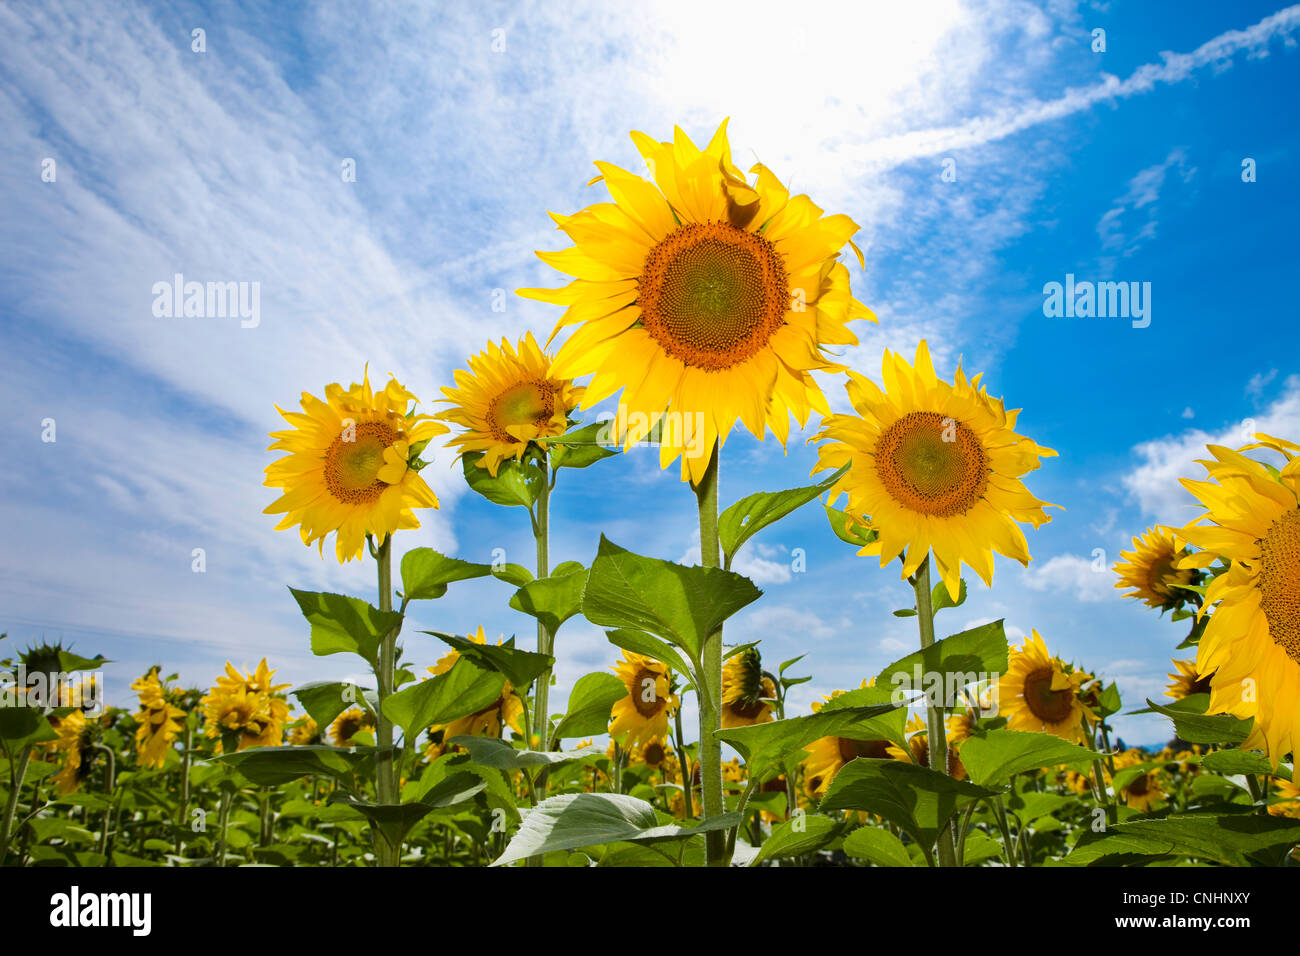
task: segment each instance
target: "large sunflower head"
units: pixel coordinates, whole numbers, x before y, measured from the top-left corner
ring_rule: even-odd
[[[1029,493],[1020,478],[1039,466],[1041,458],[1057,454],[1014,432],[1018,410],[1008,411],[979,384],[980,375],[968,380],[959,366],[953,385],[937,379],[925,340],[919,342],[914,365],[899,354],[886,350],[882,370],[883,390],[861,374],[850,372],[847,392],[856,414],[830,414],[814,441],[823,441],[814,472],[851,466],[832,488],[833,499],[847,493],[849,518],[879,535],[858,554],[880,556],[881,568],[902,553],[904,578],[913,574],[932,549],[939,572],[950,594],[958,594],[962,562],[974,569],[988,585],[992,582],[994,550],[1027,565],[1031,557],[1018,521],[1038,526],[1050,520],[1041,501]]]
[[[1244,748],[1264,750],[1274,764],[1300,745],[1300,456],[1300,444],[1257,433],[1257,442],[1235,451],[1222,446],[1207,446],[1214,459],[1200,462],[1207,469],[1209,481],[1181,480],[1184,485],[1208,510],[1178,533],[1205,553],[1186,560],[1187,565],[1221,558],[1229,565],[1207,585],[1201,615],[1211,614],[1197,647],[1196,674],[1210,679],[1210,712],[1255,719]],[[1242,453],[1264,447],[1282,455],[1286,464],[1278,471]]]
[[[225,674],[217,678],[214,685],[202,699],[207,737],[222,740],[222,748],[227,739],[233,739],[238,750],[259,746],[276,746],[282,743],[284,726],[289,717],[289,706],[280,692],[291,685],[287,684],[276,685],[271,682],[275,671],[268,668],[265,657],[254,672],[248,675],[242,674],[227,661]]]
[[[154,668],[131,684],[131,689],[137,693],[140,709],[134,716],[137,723],[136,738],[137,753],[140,766],[148,768],[160,768],[164,766],[167,754],[171,751],[173,742],[178,738],[183,727],[182,722],[185,718],[185,712],[169,701],[167,691],[159,679],[158,670]]]
[[[774,719],[771,702],[776,698],[776,688],[772,679],[764,674],[759,653],[755,648],[748,648],[727,659],[723,666],[722,683],[722,706],[721,724],[724,729],[768,722]]]
[[[707,469],[715,439],[723,442],[738,419],[761,441],[768,428],[785,444],[791,412],[802,427],[812,410],[829,411],[812,370],[840,370],[823,349],[857,342],[846,323],[875,317],[851,295],[848,270],[838,259],[847,243],[863,261],[851,239],[859,227],[845,215],[828,216],[805,195],[792,196],[767,167],[755,164],[751,183],[733,163],[724,122],[703,151],[678,128],[671,143],[633,132],[632,139],[651,170],[652,182],[603,161],[595,164],[614,202],[596,204],[571,216],[552,215],[574,245],[560,252],[538,252],[540,259],[575,279],[562,289],[521,289],[518,294],[567,307],[556,328],[578,326],[557,354],[552,374],[573,378],[595,374],[582,401],[586,408],[622,389],[621,408],[611,434],[626,447],[658,427],[661,467],[681,458],[683,479],[698,483]]]
[[[76,791],[92,770],[91,755],[94,744],[95,721],[88,721],[81,710],[75,708],[65,716],[51,720],[58,738],[50,743],[51,748],[63,754],[63,765],[53,778],[58,793],[66,795]]]
[[[1133,550],[1119,553],[1123,561],[1116,563],[1114,569],[1120,580],[1115,584],[1116,588],[1132,588],[1124,595],[1142,600],[1147,606],[1162,610],[1174,610],[1192,594],[1184,587],[1197,584],[1198,574],[1195,569],[1181,566],[1189,551],[1178,536],[1162,528],[1152,528],[1133,539]]]
[[[1041,636],[1034,630],[1021,647],[1012,648],[1007,672],[999,680],[997,702],[1000,714],[1006,718],[1008,729],[1050,733],[1071,741],[1083,741],[1085,734],[1084,717],[1092,718],[1092,713],[1082,699],[1081,687],[1091,679],[1087,673],[1072,668],[1050,654]]]
[[[624,650],[622,659],[612,668],[627,688],[627,695],[613,704],[608,731],[611,737],[620,739],[624,747],[630,749],[643,742],[667,736],[668,720],[676,711],[680,701],[671,691],[671,677],[669,668],[664,664],[647,656]]]
[[[322,736],[318,724],[311,716],[305,715],[294,723],[290,731],[289,743],[298,746],[316,745],[322,742]]]
[[[371,731],[375,726],[375,718],[372,712],[367,709],[354,706],[339,714],[330,727],[330,734],[335,745],[339,747],[349,747],[354,746],[356,736],[363,731]]]
[[[551,374],[551,360],[540,350],[530,331],[519,342],[517,349],[504,338],[499,346],[489,341],[486,350],[468,360],[469,371],[456,370],[454,376],[457,387],[441,389],[451,407],[433,417],[462,426],[465,430],[447,444],[458,447],[462,453],[483,453],[477,464],[495,476],[503,459],[520,459],[532,441],[562,435],[570,425],[569,416],[582,397],[582,389]]]
[[[1146,812],[1165,797],[1159,768],[1152,768],[1139,773],[1130,779],[1121,789],[1120,795],[1130,809]],[[1147,754],[1139,750],[1124,750],[1113,759],[1117,774],[1122,769],[1147,762],[1149,758]]]
[[[920,715],[912,715],[905,726],[905,732],[909,735],[907,739],[908,747],[907,751],[891,743],[888,748],[888,755],[895,759],[910,762],[923,767],[930,767],[930,751],[926,721]],[[946,759],[948,775],[958,780],[965,780],[967,772],[958,755],[957,741],[954,739],[951,720],[948,724],[949,729],[946,735]]]
[[[263,513],[284,515],[276,530],[299,526],[304,544],[317,543],[323,555],[324,538],[336,532],[336,556],[341,563],[360,557],[367,533],[382,538],[396,530],[420,527],[413,508],[438,508],[438,499],[417,471],[424,466],[418,455],[430,438],[448,431],[446,426],[408,410],[417,399],[394,379],[378,393],[371,388],[367,372],[362,381],[345,390],[339,383],[326,386],[324,401],[304,391],[301,399],[302,413],[277,409],[293,428],[271,434],[270,449],[288,453],[267,467],[265,485],[283,489],[283,494]]]

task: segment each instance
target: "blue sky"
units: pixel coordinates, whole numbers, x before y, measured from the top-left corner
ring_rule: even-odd
[[[1031,568],[1000,560],[992,590],[974,582],[968,604],[939,618],[944,634],[999,616],[1014,637],[1036,627],[1055,651],[1119,682],[1129,706],[1161,693],[1179,628],[1118,597],[1111,574],[1092,571],[1095,548],[1110,562],[1147,525],[1191,516],[1178,482],[1208,440],[1238,441],[1249,427],[1300,436],[1300,365],[1295,358],[1296,84],[1300,8],[1261,3],[946,3],[809,5],[794,24],[778,8],[672,4],[278,5],[0,4],[0,393],[10,412],[0,420],[0,625],[16,644],[56,637],[110,657],[109,699],[129,704],[129,681],[154,661],[205,687],[227,659],[249,667],[264,655],[292,683],[357,673],[346,658],[314,658],[286,585],[372,594],[372,567],[324,562],[260,512],[275,496],[261,484],[267,433],[302,390],[392,371],[427,403],[486,339],[551,331],[557,309],[513,297],[513,288],[557,282],[532,252],[564,245],[546,216],[605,198],[586,186],[595,158],[637,168],[628,129],[668,137],[675,122],[701,140],[727,115],[737,159],[760,158],[794,188],[861,223],[866,272],[853,268],[854,292],[880,316],[844,361],[876,376],[884,346],[910,353],[924,336],[946,375],[960,359],[1021,413],[1021,431],[1061,452],[1030,478],[1031,491],[1066,508],[1030,538]],[[835,540],[814,508],[757,537],[740,565],[767,593],[730,626],[727,640],[759,640],[770,663],[804,652],[814,680],[794,691],[796,708],[874,672],[915,645],[914,623],[888,613],[911,602],[906,585]],[[679,560],[695,545],[691,492],[640,451],[563,478],[554,507],[554,558],[590,561],[600,533],[641,552]],[[532,552],[526,521],[473,497],[443,452],[427,472],[444,505],[400,541],[486,562],[496,547],[522,563]],[[407,658],[424,664],[442,652],[419,628],[529,635],[531,620],[508,610],[506,585],[482,580],[418,609],[407,630]],[[754,490],[802,485],[815,458],[807,431],[783,449],[736,433],[725,449],[723,505]],[[261,320],[155,318],[151,287],[177,273],[201,280],[260,282]],[[1150,327],[1118,319],[1045,317],[1042,287],[1065,278],[1151,282]],[[614,654],[598,629],[576,619],[558,637],[560,701],[577,675],[609,666]],[[1162,740],[1160,721],[1123,717],[1120,731],[1133,742]],[[807,572],[790,572],[793,548],[807,552]],[[191,550],[202,547],[208,571],[191,572]],[[1257,182],[1242,182],[1242,159],[1256,160]],[[842,384],[826,379],[827,395],[842,408]],[[191,50],[193,29],[205,30],[206,53]],[[339,176],[344,159],[356,161],[355,183]],[[505,312],[492,311],[494,290],[507,290]],[[42,182],[43,160],[55,160],[56,181]],[[40,441],[48,417],[58,440]]]

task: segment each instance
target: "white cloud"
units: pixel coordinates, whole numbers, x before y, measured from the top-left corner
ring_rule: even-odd
[[[1170,170],[1176,171],[1185,184],[1195,173],[1195,168],[1188,165],[1185,149],[1173,148],[1162,162],[1141,170],[1129,181],[1127,190],[1101,217],[1097,225],[1097,232],[1103,247],[1108,252],[1124,256],[1130,255],[1156,235],[1158,224],[1156,204]]]
[[[1196,501],[1177,480],[1182,477],[1197,479],[1204,478],[1204,469],[1195,462],[1208,456],[1206,444],[1218,444],[1236,448],[1250,441],[1252,433],[1261,432],[1291,439],[1300,434],[1300,376],[1292,375],[1285,380],[1283,393],[1258,416],[1226,425],[1214,432],[1197,429],[1140,443],[1132,451],[1139,461],[1138,466],[1123,478],[1123,484],[1137,502],[1143,514],[1161,523],[1179,526],[1194,517]]]
[[[1108,566],[1103,563],[1099,570],[1093,558],[1070,554],[1061,554],[1042,562],[1033,562],[1023,573],[1024,583],[1033,590],[1067,594],[1084,603],[1095,603],[1111,599],[1118,593],[1114,588],[1115,579]]]

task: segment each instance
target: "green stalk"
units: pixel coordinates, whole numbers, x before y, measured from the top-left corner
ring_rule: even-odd
[[[107,763],[105,778],[105,793],[111,797],[113,793],[115,784],[115,754],[111,748],[102,744],[95,744],[94,749],[105,754]],[[105,811],[102,826],[100,849],[100,853],[107,857],[108,851],[113,812],[113,805],[110,801],[110,805]]]
[[[227,848],[227,829],[232,800],[232,794],[226,784],[222,789],[219,807],[219,840],[216,855],[216,865],[224,868]]]
[[[698,663],[698,678],[702,685],[699,695],[699,761],[701,772],[703,817],[707,819],[721,815],[724,811],[724,803],[721,765],[721,742],[715,735],[721,727],[722,627],[705,637]],[[694,487],[698,509],[702,567],[721,567],[718,527],[718,479],[720,452],[719,444],[715,441],[708,466],[699,484]],[[719,867],[728,865],[726,835],[719,829],[706,834],[707,866]]]
[[[384,714],[384,702],[393,693],[396,643],[399,628],[394,628],[381,640],[378,671],[376,675],[378,691],[376,778],[377,803],[391,805],[398,803],[393,746],[394,737],[392,721]],[[387,535],[379,546],[376,555],[378,574],[379,610],[386,612],[392,612],[391,535]],[[378,865],[382,867],[393,867],[399,865],[400,849],[389,844],[377,828],[375,834],[375,846]]]
[[[927,552],[913,579],[920,634],[920,643],[923,650],[932,646],[935,642],[931,584],[930,579],[930,557]],[[927,738],[930,768],[944,774],[949,774],[943,701],[941,696],[939,700],[927,699]],[[939,834],[937,852],[939,867],[951,867],[956,865],[956,853],[950,821]]]
[[[549,503],[552,480],[549,459],[544,452],[541,464],[543,478],[536,506],[534,525],[537,567],[536,578],[540,580],[549,575]],[[547,667],[537,678],[534,697],[534,714],[533,725],[540,738],[540,750],[547,753],[550,749],[549,702],[549,689],[552,673],[551,667]],[[553,636],[540,618],[537,624],[537,650],[539,654],[553,655]],[[546,779],[544,774],[540,780],[541,796],[545,796]]]
[[[674,715],[674,722],[675,734],[684,799],[684,820],[690,820],[694,818],[693,798],[690,760],[687,752],[682,723],[680,705]]]
[[[176,840],[176,855],[181,855],[184,842],[183,832],[188,823],[190,795],[190,785],[189,778],[190,772],[193,729],[190,723],[190,715],[186,714],[185,722],[184,747],[181,761],[181,778],[179,808],[178,833]]]
[[[31,753],[31,745],[22,748],[18,757],[16,769],[14,761],[9,761],[10,787],[3,818],[0,822],[0,864],[6,858],[12,833],[12,828],[22,786],[26,775]]]

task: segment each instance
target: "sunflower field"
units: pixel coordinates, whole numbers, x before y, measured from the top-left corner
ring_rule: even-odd
[[[1172,657],[1165,696],[1128,701],[1085,662],[1058,658],[1049,634],[1009,640],[1001,621],[953,630],[972,575],[996,590],[994,553],[1028,566],[1030,534],[1058,507],[1032,494],[1033,473],[1057,455],[1017,431],[1017,413],[959,366],[951,382],[937,376],[927,341],[883,354],[874,380],[836,360],[858,344],[853,323],[876,321],[851,288],[858,224],[790,191],[766,166],[737,167],[724,123],[703,149],[677,128],[669,141],[632,133],[649,178],[597,161],[607,200],[553,219],[570,244],[538,255],[567,279],[555,288],[520,288],[519,295],[561,307],[550,339],[488,342],[427,405],[393,378],[306,390],[270,438],[266,513],[327,560],[374,566],[372,593],[316,593],[287,582],[313,655],[347,655],[373,679],[286,684],[267,657],[247,672],[230,663],[205,686],[186,687],[163,665],[129,677],[133,701],[101,699],[108,662],[54,642],[0,645],[0,861],[9,866],[622,867],[889,867],[1288,866],[1300,842],[1300,789],[1291,778],[1300,732],[1300,443],[1260,432],[1238,448],[1211,445],[1184,485],[1203,506],[1184,526],[1146,528],[1111,570],[1115,587],[1169,620]],[[824,510],[826,539],[861,556],[861,575],[898,575],[915,597],[909,607],[856,611],[915,620],[916,647],[876,673],[830,675],[839,688],[804,712],[788,704],[790,689],[811,680],[806,659],[770,660],[760,642],[728,642],[728,619],[763,596],[733,565],[753,537],[801,508]],[[643,444],[657,449],[660,469],[677,468],[699,521],[699,563],[668,562],[601,535],[584,562],[551,563],[551,497],[579,486],[598,493],[605,461]],[[430,442],[454,447],[466,485],[534,537],[535,561],[489,564],[404,544],[402,534],[436,518],[439,500],[422,474]],[[443,653],[416,660],[403,641],[408,610],[477,578],[491,579],[537,640],[430,631]],[[816,427],[817,467],[731,503],[718,494],[734,431],[786,445],[792,422]],[[557,687],[567,624],[578,619],[604,630],[609,666]],[[1160,749],[1123,746],[1112,718],[1136,712],[1163,715],[1169,742]],[[845,412],[835,414],[815,374],[846,389]],[[590,409],[616,396],[617,413],[596,419]]]

